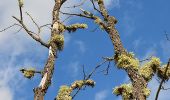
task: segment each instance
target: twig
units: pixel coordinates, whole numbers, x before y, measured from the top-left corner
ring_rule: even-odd
[[[21,28],[17,30],[14,34],[19,33],[22,29],[24,27],[19,27]]]
[[[158,100],[158,97],[163,84],[165,82],[165,78],[162,78],[162,79],[158,88],[156,95],[155,100]],[[164,76],[166,76],[166,74],[170,65],[170,58],[169,60],[165,70]]]
[[[95,5],[94,0],[90,0],[93,6],[94,10],[95,10],[100,13],[102,12],[98,10]]]
[[[37,24],[31,15],[27,12],[26,13],[30,18],[37,28],[38,30],[38,35],[40,32],[40,28],[38,24]]]
[[[110,67],[110,60],[109,62],[106,69],[102,70],[103,73],[104,71],[104,75],[108,75]]]
[[[20,26],[21,28],[21,25],[15,23],[1,30],[0,31],[1,32],[3,32],[15,26]]]
[[[83,67],[83,77],[84,75],[83,80],[85,80],[86,76],[85,69],[84,68],[84,64]]]
[[[167,40],[170,41],[170,40],[166,31],[165,30],[165,35]]]
[[[64,7],[67,8],[74,8],[82,6],[86,1],[87,0],[84,0],[78,4],[68,7]]]
[[[50,29],[51,31],[52,28],[48,26],[50,25],[51,27],[51,24],[46,24],[41,26],[40,25],[40,29],[44,27],[46,27]]]
[[[87,15],[81,14],[72,13],[68,13],[60,11],[61,14],[69,15],[74,16],[84,17],[87,18],[92,18],[88,16]]]
[[[91,75],[95,75],[94,74],[99,67],[104,64],[108,61],[111,62],[109,60],[111,59],[107,60],[109,59],[104,59],[104,61],[98,64],[97,65],[88,75],[86,75],[84,69],[84,65],[83,68],[83,72],[84,76],[83,80],[87,80],[91,78],[93,76]],[[79,88],[72,97],[72,99],[74,99],[76,95],[80,92],[81,88]],[[86,88],[85,86],[84,89]]]
[[[41,40],[41,38],[36,34],[32,34],[35,32],[30,31],[23,22],[23,21],[20,20],[14,16],[12,17],[19,22],[23,28],[28,34],[29,35],[35,40],[41,44],[42,45],[48,48],[49,48],[49,44],[48,44]]]
[[[142,60],[139,60],[139,62],[142,62],[150,60],[153,56],[151,56]]]
[[[72,17],[71,15],[69,16],[62,21],[63,24],[66,20],[67,20]]]

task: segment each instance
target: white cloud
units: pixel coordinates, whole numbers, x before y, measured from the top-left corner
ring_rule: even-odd
[[[138,49],[138,48],[142,43],[141,39],[137,39],[132,42],[134,43],[132,43],[135,50]]]
[[[13,94],[12,94],[10,89],[8,89],[10,88],[6,86],[2,87],[0,85],[0,100],[13,100]]]
[[[14,66],[11,66],[11,64],[7,65],[3,63],[0,72],[0,96],[1,97],[0,100],[13,100],[14,95],[16,95],[15,91],[16,92],[19,92],[20,89],[25,81],[21,78],[19,70]],[[10,63],[9,61],[8,63]]]
[[[16,28],[13,28],[5,32],[1,33],[0,34],[0,46],[1,48],[0,53],[0,57],[3,59],[0,59],[1,66],[0,67],[1,68],[0,73],[0,100],[10,100],[14,99],[16,94],[15,91],[19,91],[19,88],[23,86],[25,84],[23,80],[23,77],[21,77],[21,73],[17,70],[22,66],[19,65],[15,65],[18,63],[18,59],[16,59],[16,56],[21,56],[24,54],[29,52],[31,56],[33,53],[38,55],[33,55],[35,56],[44,54],[44,50],[41,48],[37,46],[38,47],[33,47],[31,43],[32,43],[36,42],[30,38],[24,31],[22,31],[16,34],[12,33],[16,31]],[[23,7],[23,12],[28,11],[31,15],[37,22],[40,25],[44,24],[51,23],[51,10],[53,9],[54,1],[52,0],[43,0],[45,1],[39,0],[24,0],[25,2],[24,9]],[[0,0],[0,10],[1,14],[0,19],[0,30],[7,26],[8,26],[16,22],[11,16],[15,16],[19,17],[19,13],[18,4],[17,0],[7,1],[9,0]],[[79,68],[79,62],[72,62],[74,63],[70,63],[70,68],[74,70],[72,70],[74,76],[76,76]],[[30,29],[35,30],[31,21],[28,17],[28,16],[24,15],[24,19],[26,23],[29,27]],[[77,42],[80,48],[81,52],[85,52],[84,44],[81,42]],[[44,31],[42,36],[46,39],[50,34],[50,31]],[[27,65],[36,65],[30,60],[26,59],[24,64]],[[75,2],[79,2],[76,0],[68,0],[72,2],[67,2],[65,6],[73,5]],[[66,43],[68,43],[70,39],[70,35],[66,35],[65,40],[66,38]],[[106,5],[110,4],[112,0],[107,0]],[[72,11],[74,10],[66,9],[63,8],[63,10]],[[118,0],[116,0],[115,4],[118,4]],[[5,57],[10,57],[6,59],[5,58]]]
[[[120,0],[104,0],[104,2],[107,8],[109,8],[120,7]]]
[[[103,90],[98,92],[95,94],[95,100],[106,100],[106,99],[108,95],[108,91],[107,90]]]
[[[79,40],[80,41],[76,41],[74,42],[78,45],[78,49],[79,49],[81,53],[85,53],[86,51],[86,47],[84,42]]]
[[[73,76],[71,77],[76,77],[78,75],[79,67],[82,67],[80,66],[78,61],[74,61],[76,62],[70,62],[72,63],[68,64],[69,69],[69,73],[72,73],[71,75]]]
[[[123,21],[124,25],[123,23],[125,32],[126,35],[130,35],[134,32],[135,28],[135,22],[133,18],[133,16],[132,18],[129,14],[129,12],[125,12],[124,14]]]

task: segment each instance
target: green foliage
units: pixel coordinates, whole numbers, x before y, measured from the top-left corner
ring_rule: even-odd
[[[154,75],[154,72],[155,74],[157,70],[161,63],[159,58],[153,57],[152,57],[150,61],[146,63],[140,68],[139,73],[144,77],[146,81],[150,81],[151,80],[153,75]]]
[[[132,85],[130,84],[122,84],[121,86],[117,87],[114,88],[113,93],[118,96],[118,95],[122,95],[123,100],[130,100],[132,93]]]
[[[118,68],[124,68],[122,69],[132,68],[137,70],[139,66],[139,60],[136,58],[134,58],[134,54],[133,53],[129,53],[127,54],[123,54],[119,55],[117,59],[118,59],[117,64]]]
[[[61,86],[59,90],[58,94],[56,98],[56,100],[72,100],[72,97],[70,96],[72,92],[72,90],[69,86],[63,85],[65,86]]]

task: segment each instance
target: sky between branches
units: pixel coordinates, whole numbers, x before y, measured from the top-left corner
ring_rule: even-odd
[[[170,5],[169,7],[170,1],[168,0],[151,0],[147,1],[137,0],[105,0],[106,5],[110,14],[115,16],[118,20],[117,29],[119,30],[122,41],[127,50],[134,52],[139,59],[143,59],[152,55],[160,57],[161,61],[165,64],[170,56],[170,42],[167,41],[165,37],[164,32],[165,31],[170,34]],[[24,66],[28,67],[30,66],[34,66],[39,70],[43,68],[48,55],[48,50],[39,44],[34,41],[23,31],[17,33],[13,33],[19,28],[14,28],[0,34],[0,80],[0,100],[31,100],[33,97],[33,93],[32,89],[38,85],[40,81],[40,75],[37,75],[33,80],[28,80],[23,77],[19,71],[20,68]],[[82,65],[84,65],[87,72],[91,71],[96,64],[102,61],[101,57],[106,56],[112,56],[114,52],[113,51],[113,47],[106,33],[98,28],[95,32],[90,32],[97,27],[92,21],[85,19],[76,17],[76,18],[73,17],[64,24],[81,23],[87,23],[90,27],[86,30],[80,30],[73,34],[65,33],[65,46],[64,51],[60,52],[59,57],[56,62],[55,72],[52,83],[53,82],[47,93],[46,100],[52,100],[55,96],[60,86],[65,84],[67,85],[71,84],[74,80],[83,78]],[[114,67],[112,67],[108,76],[102,75],[104,74],[99,71],[106,68],[104,65],[93,78],[96,82],[96,86],[94,89],[88,88],[84,91],[80,92],[74,100],[111,100],[120,99],[112,94],[112,88],[123,83],[128,83],[129,81],[125,75],[124,71],[118,70]],[[30,13],[40,25],[52,22],[51,21],[51,12],[54,4],[53,0],[25,0],[24,12],[26,11]],[[7,1],[9,0],[0,0],[0,29],[10,25],[16,21],[10,16],[19,16],[19,10],[17,4],[17,0]],[[68,9],[64,8],[80,1],[81,0],[71,0],[67,3],[66,3],[62,9],[65,12],[74,12],[79,13],[79,9],[76,10],[72,9]],[[153,91],[149,100],[153,100],[154,96],[154,91],[156,91],[158,84],[155,78],[149,84],[152,91]],[[160,100],[167,100],[168,96],[170,95],[170,91],[161,91]],[[47,40],[50,34],[46,28],[42,34],[43,39]],[[89,2],[80,8],[82,8],[94,12],[91,8]],[[34,29],[33,26],[27,16],[24,16],[25,20],[30,27],[30,29]],[[61,16],[61,20],[64,20],[65,16]],[[169,81],[166,86],[170,85]]]

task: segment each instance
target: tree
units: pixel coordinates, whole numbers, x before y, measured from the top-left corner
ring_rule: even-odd
[[[117,20],[114,16],[110,16],[104,4],[104,0],[90,0],[95,11],[99,13],[100,17],[88,11],[81,9],[81,13],[70,13],[60,11],[61,6],[68,0],[55,0],[55,4],[52,13],[52,23],[50,28],[51,30],[51,35],[50,39],[48,43],[44,42],[39,36],[41,28],[48,26],[49,24],[44,25],[40,26],[36,23],[30,14],[28,12],[27,14],[31,19],[33,23],[37,26],[38,32],[36,33],[29,30],[25,24],[22,12],[23,2],[22,0],[19,0],[20,18],[13,16],[13,17],[18,23],[11,26],[5,29],[5,30],[17,25],[26,31],[32,38],[38,42],[43,46],[49,49],[49,55],[44,68],[42,71],[37,71],[34,69],[26,69],[24,68],[20,70],[26,78],[32,78],[36,72],[42,74],[42,79],[39,85],[34,90],[34,100],[44,100],[44,97],[50,85],[54,70],[54,64],[57,58],[58,52],[63,50],[64,42],[64,38],[63,33],[66,31],[70,32],[74,32],[79,29],[83,29],[87,28],[87,24],[74,24],[67,26],[60,20],[59,15],[62,14],[70,16],[77,16],[93,20],[100,28],[106,32],[110,39],[114,47],[114,55],[111,57],[104,57],[104,62],[103,62],[95,67],[90,74],[86,75],[87,74],[83,71],[84,75],[84,79],[79,81],[75,81],[71,86],[61,86],[58,94],[56,97],[57,100],[70,100],[75,97],[80,90],[86,86],[90,86],[94,87],[95,83],[94,81],[90,79],[95,72],[103,63],[108,62],[114,61],[118,69],[123,69],[127,74],[131,81],[129,84],[123,84],[120,86],[114,88],[113,93],[117,95],[121,95],[124,100],[132,100],[130,99],[144,100],[150,95],[150,91],[147,87],[148,82],[151,80],[153,75],[157,74],[160,79],[162,79],[158,90],[156,99],[158,98],[159,92],[162,87],[162,83],[168,80],[170,75],[169,65],[170,61],[165,65],[161,65],[159,58],[153,57],[149,58],[147,62],[141,66],[141,61],[135,57],[134,53],[127,51],[124,47],[121,41],[118,30],[115,27]],[[77,5],[72,6],[78,8],[87,0],[83,0],[83,2]],[[77,89],[77,92],[72,96],[72,92]]]

